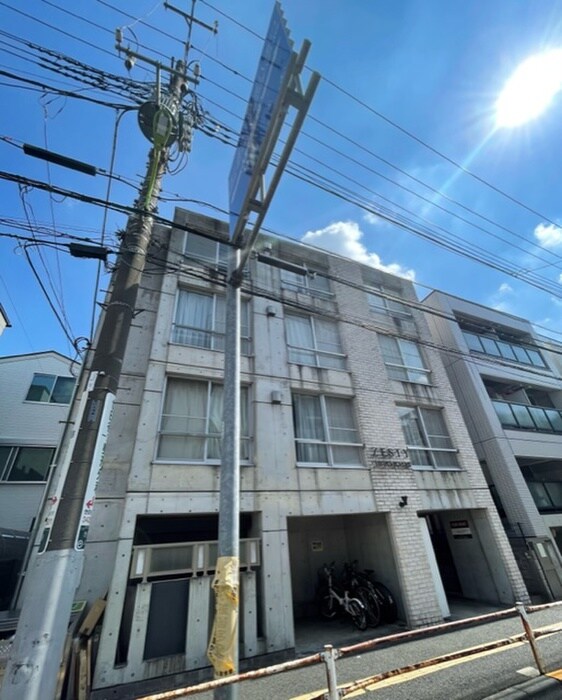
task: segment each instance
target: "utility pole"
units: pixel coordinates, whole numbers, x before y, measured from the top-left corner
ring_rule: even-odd
[[[27,574],[24,603],[0,693],[1,700],[52,700],[55,695],[61,660],[76,589],[80,582],[84,556],[83,552],[88,531],[98,478],[131,325],[136,313],[137,297],[153,228],[153,214],[157,206],[163,178],[168,164],[170,147],[177,141],[181,150],[189,150],[192,130],[199,118],[197,106],[181,104],[188,93],[187,81],[198,84],[198,63],[192,76],[188,76],[189,37],[186,43],[184,58],[166,67],[121,45],[122,31],[116,30],[117,50],[125,54],[125,64],[129,70],[138,58],[156,67],[156,89],[154,98],[139,108],[139,123],[143,132],[152,143],[145,177],[135,204],[139,212],[130,216],[121,243],[108,300],[101,318],[97,344],[92,350],[90,377],[85,392],[85,405],[74,440],[68,447],[70,458],[66,475],[61,476],[57,493],[51,500],[51,510],[45,514],[41,543]],[[180,12],[189,24],[189,36],[194,22],[216,33],[216,29],[194,19],[192,6],[191,16]],[[162,70],[170,75],[168,90],[161,90],[160,79]]]

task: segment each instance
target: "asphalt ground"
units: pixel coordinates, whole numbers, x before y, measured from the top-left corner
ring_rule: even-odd
[[[520,694],[503,696],[517,698],[540,697],[562,699],[562,682],[551,679],[538,678],[529,643],[523,642],[439,664],[375,683],[346,697],[386,700],[483,700],[507,689]],[[339,686],[426,660],[520,634],[524,631],[518,616],[490,623],[482,624],[393,645],[386,645],[369,652],[339,659],[336,663],[337,682]],[[323,664],[280,674],[266,678],[240,683],[238,692],[240,700],[311,700],[325,690],[327,685],[325,668]],[[548,672],[562,669],[562,606],[530,614],[532,629],[550,629],[550,634],[537,639]],[[192,697],[211,700],[213,693],[207,692]],[[325,640],[329,643],[329,629]],[[529,695],[535,688],[537,694]]]

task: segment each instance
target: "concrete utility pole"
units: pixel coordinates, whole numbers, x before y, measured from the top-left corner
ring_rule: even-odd
[[[188,77],[186,61],[177,61],[170,69],[121,46],[121,33],[117,30],[117,49],[126,53],[126,65],[130,68],[136,59],[146,60],[157,68],[157,89],[154,100],[143,104],[139,111],[139,121],[142,129],[153,145],[149,155],[147,171],[135,206],[141,212],[130,217],[121,242],[116,269],[112,278],[109,299],[104,309],[97,344],[93,351],[86,401],[74,443],[67,448],[71,455],[68,471],[55,498],[51,499],[57,509],[47,513],[41,544],[27,574],[24,603],[0,693],[1,700],[51,700],[55,695],[60,665],[75,593],[82,571],[85,544],[114,401],[118,387],[131,324],[135,315],[138,290],[144,268],[163,176],[167,167],[170,147],[176,140],[188,150],[193,126],[197,119],[192,110],[180,115],[189,79],[197,84],[198,68],[193,79]],[[170,72],[170,83],[167,92],[160,89],[160,70]],[[192,16],[185,15],[191,30]]]

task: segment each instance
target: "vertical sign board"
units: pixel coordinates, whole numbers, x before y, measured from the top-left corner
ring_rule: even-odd
[[[286,25],[279,2],[275,2],[272,16],[261,56],[229,177],[230,233],[232,237],[237,226],[240,215],[246,210],[248,194],[258,156],[272,118],[275,105],[281,90],[291,58],[293,44]]]

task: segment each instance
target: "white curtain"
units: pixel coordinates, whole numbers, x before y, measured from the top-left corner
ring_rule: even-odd
[[[325,445],[304,442],[299,440],[316,440],[322,441],[326,440],[322,418],[319,397],[302,395],[294,395],[293,400],[295,431],[295,436],[299,439],[296,443],[297,455],[297,461],[301,462],[322,463],[327,463],[327,453]]]
[[[221,445],[223,418],[223,387],[220,385],[213,384],[211,388],[208,427],[208,433],[209,435],[207,449],[207,459],[220,459],[221,455]]]
[[[319,359],[319,364],[325,367],[341,369],[345,369],[345,357],[342,356],[342,348],[337,324],[332,321],[319,318],[314,318],[314,326],[316,338],[317,349],[324,353],[334,353],[334,355],[330,354],[321,355]]]
[[[213,315],[213,296],[196,293],[191,291],[181,290],[179,294],[175,321],[176,327],[174,340],[180,343],[200,347],[211,347],[212,343]]]
[[[326,397],[325,400],[328,424],[329,438],[330,442],[359,443],[359,437],[354,422],[351,403],[348,399],[344,399],[331,397]],[[360,464],[360,450],[358,446],[331,445],[333,464]]]
[[[169,379],[167,387],[161,423],[158,457],[162,459],[189,461],[219,460],[221,456],[221,447],[223,416],[223,386],[203,381],[194,381],[178,379]],[[241,387],[241,459],[249,459],[248,398],[247,387]]]
[[[177,379],[170,379],[167,386],[161,425],[161,433],[158,452],[158,458],[178,460],[204,460],[204,455],[206,424],[208,384],[204,382],[189,381]]]
[[[287,341],[289,346],[289,361],[293,363],[316,366],[316,357],[313,351],[314,346],[314,342],[310,319],[306,317],[286,315],[286,322]]]

